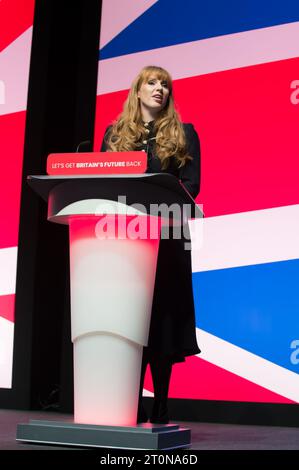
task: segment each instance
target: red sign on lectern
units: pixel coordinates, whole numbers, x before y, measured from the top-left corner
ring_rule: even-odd
[[[47,175],[70,175],[101,174],[105,175],[110,174],[136,174],[145,173],[147,166],[147,156],[145,152],[141,151],[133,151],[129,152],[101,152],[79,153],[62,153],[50,154],[47,159]]]

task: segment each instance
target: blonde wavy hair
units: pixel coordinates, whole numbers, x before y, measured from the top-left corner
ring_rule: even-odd
[[[186,147],[186,139],[184,130],[178,114],[175,109],[172,90],[172,79],[169,73],[165,69],[155,66],[148,66],[143,68],[133,82],[127,98],[124,104],[122,112],[113,124],[106,141],[109,151],[125,151],[138,150],[142,144],[141,143],[146,137],[145,127],[143,123],[138,95],[141,85],[152,78],[167,82],[169,91],[169,96],[166,104],[159,114],[154,123],[154,127],[156,132],[156,142],[155,153],[160,158],[162,169],[166,169],[169,164],[170,158],[175,158],[179,167],[185,166],[187,160],[193,159],[187,154]]]

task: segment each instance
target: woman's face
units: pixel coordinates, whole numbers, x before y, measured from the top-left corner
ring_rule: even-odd
[[[146,81],[142,83],[137,95],[140,100],[141,112],[147,111],[155,115],[159,113],[165,106],[167,102],[170,92],[167,81],[161,80],[154,76],[150,76]]]

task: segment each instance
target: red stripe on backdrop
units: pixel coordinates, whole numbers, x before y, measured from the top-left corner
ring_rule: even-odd
[[[202,141],[203,175],[200,200],[204,205],[204,210],[207,216],[212,216],[281,206],[299,203],[298,181],[299,177],[299,147],[298,140],[299,106],[291,103],[290,97],[292,92],[289,85],[298,76],[299,59],[294,59],[239,69],[178,81],[175,85],[176,94],[183,120],[195,122]]]
[[[10,294],[12,295],[1,295],[0,298],[0,317],[4,318],[12,322],[14,322],[14,316],[15,298],[15,294]]]
[[[10,247],[18,245],[19,212],[20,206],[21,183],[25,125],[26,111],[0,116],[0,162],[1,174],[0,197],[0,248]]]
[[[198,202],[203,203],[205,216],[214,216],[299,203],[299,150],[298,137],[299,105],[292,104],[290,97],[293,91],[290,87],[292,81],[298,79],[299,59],[292,59],[184,79],[175,81],[174,86],[175,99],[183,121],[194,123],[201,139],[202,153],[202,185]],[[105,127],[120,113],[127,90],[100,96],[97,100],[95,151],[99,149]]]
[[[256,402],[265,403],[294,403],[294,402],[280,395],[275,393],[215,365],[196,357],[188,357],[184,363],[174,364],[169,393],[170,398],[209,400],[232,401]],[[153,386],[148,368],[145,379],[145,388],[150,391],[153,391]]]
[[[33,22],[35,0],[0,0],[0,52],[31,26]]]

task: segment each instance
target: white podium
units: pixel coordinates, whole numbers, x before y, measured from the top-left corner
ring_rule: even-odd
[[[122,210],[115,203],[114,214],[100,216],[83,214],[81,207],[75,203],[71,210],[75,210],[76,216],[68,215],[70,234],[71,325],[74,354],[74,421],[80,423],[127,426],[136,424],[139,390],[139,384],[143,346],[147,345],[150,322],[159,240],[159,228],[156,232],[156,238],[132,239],[127,233],[137,217],[118,213]],[[104,200],[89,200],[90,204],[84,204],[84,210],[94,207],[95,212],[105,210]],[[138,214],[138,220],[145,226],[153,219],[143,214]],[[59,220],[59,214],[50,217],[54,222]],[[115,232],[121,227],[120,237]],[[111,201],[107,206],[108,211]]]
[[[45,438],[46,423],[35,422],[18,425],[17,439],[38,442],[72,443],[78,445],[95,445],[89,442],[85,444],[86,426],[103,434],[104,430],[125,435],[115,444],[115,439],[110,439],[112,447],[132,448],[132,436],[128,438],[128,430],[140,430],[141,440],[136,448],[148,448],[149,436],[156,432],[154,448],[186,447],[190,441],[190,431],[181,429],[176,425],[158,426],[150,425],[136,426],[141,366],[143,346],[147,345],[149,330],[161,225],[170,223],[179,225],[185,222],[187,205],[190,217],[202,217],[201,212],[185,189],[174,176],[167,174],[141,174],[143,175],[79,176],[28,176],[28,183],[48,204],[48,221],[69,225],[70,245],[71,321],[74,354],[74,426],[80,427],[84,435],[78,443],[61,424],[57,423],[57,435],[53,437],[53,424],[49,435]],[[43,436],[40,441],[31,438],[38,433]],[[106,439],[96,446],[109,446]],[[166,211],[170,207],[176,207],[174,211]],[[179,436],[172,443],[171,437]]]

